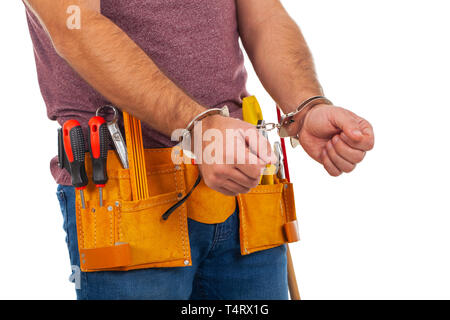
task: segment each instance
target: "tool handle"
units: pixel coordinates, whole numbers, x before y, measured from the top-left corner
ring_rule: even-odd
[[[89,150],[91,155],[92,161],[93,176],[92,178],[97,187],[104,187],[108,180],[107,171],[107,160],[109,140],[109,133],[106,122],[104,118],[99,116],[95,116],[89,120]]]
[[[286,149],[285,140],[284,138],[280,138],[282,150],[284,166],[285,175],[286,179],[290,182],[289,166],[288,165],[287,153]],[[281,121],[281,113],[279,108],[277,106],[276,108],[278,121]]]
[[[88,180],[85,168],[85,154],[86,150],[84,137],[82,129],[80,123],[76,120],[69,120],[63,124],[63,135],[64,149],[70,164],[70,170],[72,181],[73,186],[79,189],[83,189],[88,185]]]
[[[288,284],[291,300],[302,300],[299,292],[298,283],[296,277],[293,261],[288,243],[287,246],[287,262],[288,280]],[[284,138],[280,138],[284,164],[284,169],[286,178],[290,183],[290,177],[288,163],[286,148]],[[281,114],[280,110],[277,105],[276,109],[279,122],[281,119]]]

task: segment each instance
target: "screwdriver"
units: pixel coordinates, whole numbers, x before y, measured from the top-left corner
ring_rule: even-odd
[[[95,116],[89,120],[89,148],[92,160],[93,177],[93,181],[99,190],[99,204],[101,208],[103,205],[103,190],[108,180],[107,172],[106,168],[107,164],[107,158],[109,139],[109,133],[106,122],[104,118],[99,116]]]
[[[281,142],[277,141],[274,144],[274,151],[277,158],[278,173],[277,174],[280,179],[286,179],[285,169],[284,164],[284,158],[281,145]]]
[[[268,164],[263,174],[260,179],[260,184],[265,185],[270,185],[274,184],[273,174],[275,174],[276,168],[273,164]],[[260,129],[259,130],[259,131],[269,142],[270,143],[267,131]],[[258,128],[264,127],[264,126],[266,122],[263,120],[258,120],[257,125]]]
[[[88,183],[88,180],[85,167],[85,154],[86,150],[84,136],[80,123],[76,120],[67,120],[63,126],[63,139],[65,152],[70,164],[70,171],[73,185],[80,193],[83,210],[86,208],[84,194],[83,190],[85,189]]]

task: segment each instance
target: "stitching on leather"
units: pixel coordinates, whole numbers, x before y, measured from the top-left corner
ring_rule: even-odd
[[[185,202],[179,209],[181,210],[180,214],[179,215],[179,224],[180,232],[182,243],[183,255],[185,259],[187,258],[186,241],[186,237],[187,237],[186,233],[186,229],[187,228],[183,227],[183,223],[184,217],[187,221],[187,210]],[[175,170],[173,174],[175,183],[175,186],[176,190],[180,190],[178,180],[179,170]],[[186,217],[185,218],[185,213],[186,213]]]
[[[79,230],[78,235],[81,240],[81,241],[83,244],[83,248],[80,249],[84,249],[86,247],[84,233],[82,218],[81,209],[77,201],[75,201],[76,203],[76,214],[78,217],[77,222],[77,224],[79,220],[80,227],[79,225]]]
[[[174,171],[175,182],[175,186],[177,191],[183,191],[184,194],[185,184],[184,170],[181,166],[180,169]]]
[[[183,253],[183,257],[185,257],[184,239],[184,232],[182,226],[182,213],[181,211],[178,215],[178,223],[179,233],[181,237],[181,242]],[[183,207],[182,205],[181,207]]]
[[[118,216],[118,222],[117,220],[118,226],[118,242],[121,242],[123,237],[122,230],[122,219],[121,221],[122,215],[121,216],[122,211],[120,210],[119,209]]]
[[[173,168],[168,168],[170,169],[158,170],[153,170],[153,172],[150,168],[147,172],[147,176],[152,175],[160,174],[165,173],[174,173],[178,171],[180,171]]]
[[[238,196],[238,200],[241,206],[242,210],[241,215],[242,219],[241,220],[243,229],[244,243],[244,249],[246,249],[249,253],[250,251],[248,248],[248,241],[246,225],[246,217],[245,219],[246,210],[244,204],[243,198],[242,196]]]
[[[172,152],[172,148],[159,150],[162,148],[159,149],[145,149],[145,152]]]
[[[157,149],[145,149],[145,152],[160,152],[158,153],[170,152],[170,153],[172,152],[172,148],[170,148],[166,150],[162,149],[163,150]]]
[[[111,210],[110,217],[110,244],[112,247],[113,243],[113,220],[114,212],[116,212],[116,210],[112,211]]]
[[[176,173],[180,171],[184,171],[183,167],[182,169],[181,167],[179,170],[172,168],[156,170],[152,170],[150,167],[147,171],[147,176],[162,174],[171,173]],[[130,175],[129,172],[124,172],[117,175],[118,176],[113,175],[109,175],[110,180],[113,179],[122,180],[120,179],[125,179],[129,180],[130,179]]]
[[[190,255],[187,249],[187,245],[186,241],[188,237],[187,228],[187,208],[186,204],[184,204],[182,205],[183,209],[183,215],[182,224],[184,232],[183,242],[183,246],[185,254],[184,253],[185,258],[189,258]]]
[[[185,246],[186,254],[186,258],[190,260],[191,260],[190,246],[188,246],[188,241],[189,237],[188,230],[188,222],[187,209],[187,205],[185,204],[183,204],[184,210],[184,218],[183,216],[184,226],[185,240],[186,244]]]
[[[286,214],[285,221],[288,222],[289,222],[291,218],[290,217],[290,208],[288,202],[287,195],[284,189],[283,187],[283,189],[282,196],[284,200],[286,210]],[[287,185],[286,183],[285,185]]]
[[[186,184],[187,184],[185,176],[185,172],[186,170],[184,165],[182,165],[180,171],[179,169],[180,178],[181,176],[182,188],[185,189],[186,189]]]
[[[93,213],[94,221],[94,249],[97,245],[96,246],[97,241],[97,214],[96,209]]]
[[[182,210],[180,214],[180,225],[182,233],[182,240],[183,254],[185,259],[189,258],[190,254],[188,254],[186,240],[188,238],[187,225],[187,206],[185,202],[181,207],[180,209]],[[176,170],[174,174],[175,174],[175,179],[176,189],[180,191],[179,186],[178,179],[176,178],[179,178],[180,182],[183,186],[182,185],[182,189],[184,189],[184,175],[182,175],[182,171],[180,170]],[[184,221],[186,222],[184,225]]]
[[[150,208],[164,204],[176,201],[177,199],[177,197],[175,196],[171,198],[163,201],[154,202],[145,204],[142,204],[137,206],[133,206],[133,208],[131,209],[124,210],[122,209],[123,212],[132,212],[136,211]]]
[[[179,214],[179,224],[181,237],[182,242],[183,256],[186,260],[187,257],[186,246],[186,236],[185,232],[186,232],[185,228],[183,227],[183,223],[185,208],[185,204],[183,204],[180,209],[182,209],[180,213]]]
[[[177,177],[177,171],[174,171],[173,174],[175,185],[175,189],[178,190],[179,190],[178,186]]]
[[[151,168],[147,170],[147,176],[160,174],[171,173],[173,173],[181,170],[183,169],[177,170],[173,168],[156,170],[152,170]],[[110,180],[113,179],[118,179],[116,180],[125,179],[130,179],[130,174],[127,172],[123,172],[125,173],[118,174],[117,176],[113,175],[109,176]]]
[[[274,194],[279,193],[279,190],[267,189],[264,189],[260,190],[252,190],[249,194],[261,193]]]

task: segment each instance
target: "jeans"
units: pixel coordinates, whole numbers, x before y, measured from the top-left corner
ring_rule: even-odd
[[[79,287],[76,291],[78,300],[123,299],[205,300],[209,299],[244,300],[260,299],[265,300],[284,300],[288,298],[286,246],[282,246],[244,256],[240,255],[239,228],[239,220],[238,209],[224,222],[219,224],[205,224],[189,219],[188,225],[193,266],[187,267],[163,268],[153,268],[123,272],[113,271],[91,272],[87,273],[79,271],[79,257],[76,226],[75,199],[75,188],[59,185],[57,194],[61,207],[72,269],[78,272],[77,281]],[[73,273],[71,279],[76,278]]]

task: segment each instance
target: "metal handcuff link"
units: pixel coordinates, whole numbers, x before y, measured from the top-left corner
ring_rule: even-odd
[[[293,148],[297,147],[300,144],[297,136],[289,136],[287,128],[294,122],[294,117],[308,107],[314,102],[321,101],[324,103],[332,105],[332,102],[324,96],[313,96],[304,101],[297,107],[295,111],[282,115],[279,123],[270,123],[262,122],[257,125],[257,129],[267,132],[277,129],[278,133],[281,138],[290,138],[291,144]],[[227,106],[220,108],[214,108],[206,110],[195,117],[182,132],[179,138],[179,141],[188,157],[195,158],[189,148],[183,148],[186,145],[190,146],[191,138],[191,133],[196,123],[209,116],[216,115],[221,115],[225,117],[229,117],[229,110]]]
[[[298,114],[304,110],[311,105],[311,103],[319,101],[323,101],[324,103],[332,105],[332,102],[324,96],[314,96],[302,102],[294,111],[286,114],[282,114],[281,118],[279,123],[266,123],[258,124],[257,129],[262,130],[268,132],[277,129],[278,133],[281,138],[290,138],[291,146],[294,148],[300,145],[299,141],[297,136],[290,136],[288,133],[288,126],[295,122],[293,118]]]

